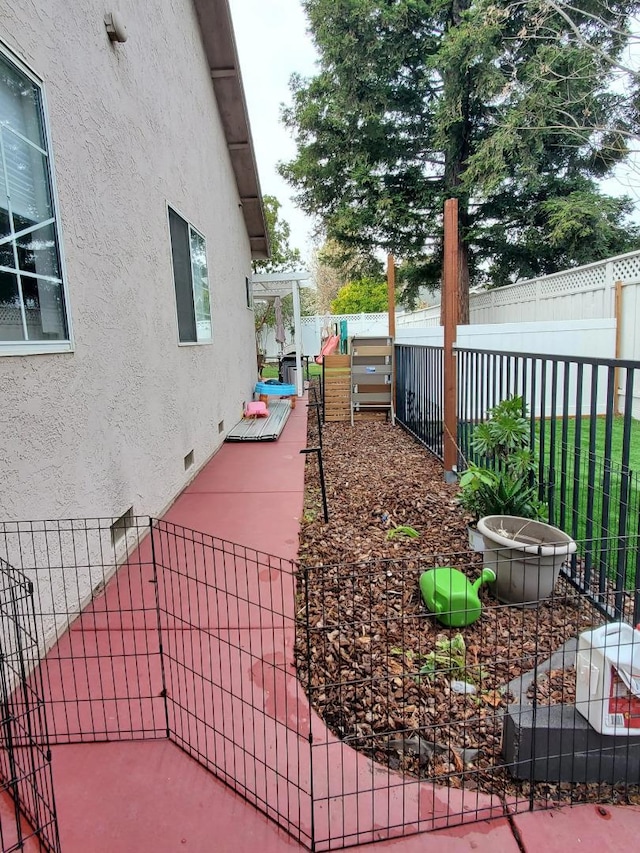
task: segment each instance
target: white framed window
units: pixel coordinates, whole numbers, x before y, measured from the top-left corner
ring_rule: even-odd
[[[212,329],[210,299],[205,238],[170,206],[168,212],[178,324],[179,343],[205,343],[212,341]]]
[[[0,354],[24,354],[71,350],[71,337],[63,275],[63,266],[55,201],[55,191],[42,86],[26,68],[0,45]]]
[[[247,309],[254,310],[253,293],[252,282],[251,277],[245,276],[246,302]]]

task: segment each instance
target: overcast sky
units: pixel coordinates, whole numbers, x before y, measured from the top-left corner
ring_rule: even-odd
[[[282,204],[281,216],[290,223],[292,234],[291,245],[300,249],[307,263],[311,247],[310,233],[313,223],[293,205],[291,187],[276,173],[276,163],[290,159],[295,155],[295,146],[289,134],[280,121],[280,104],[289,101],[288,81],[292,73],[296,72],[308,77],[314,73],[315,51],[306,31],[306,21],[298,0],[230,0],[241,69],[263,194],[275,195]]]
[[[291,159],[295,154],[295,147],[289,134],[280,121],[280,104],[290,101],[288,85],[291,74],[296,72],[308,77],[315,73],[315,51],[306,30],[306,20],[298,0],[230,0],[235,32],[261,184],[263,194],[275,195],[282,204],[281,216],[290,223],[292,234],[291,244],[300,249],[306,262],[310,259],[312,222],[293,205],[291,188],[276,172],[277,162]],[[640,175],[639,160],[636,155],[631,162],[618,170],[618,178],[603,182],[602,191],[616,195],[629,194],[636,204],[635,220],[640,221]],[[634,56],[634,65],[638,65],[638,56]]]

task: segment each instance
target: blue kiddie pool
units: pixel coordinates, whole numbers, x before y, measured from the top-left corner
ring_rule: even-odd
[[[274,379],[269,380],[259,381],[255,387],[255,393],[259,395],[260,400],[267,402],[268,396],[289,397],[291,410],[295,408],[297,390],[294,384],[284,383]]]
[[[255,393],[259,395],[274,396],[289,396],[296,395],[297,391],[296,387],[292,384],[284,383],[274,379],[274,380],[259,381],[255,387]]]

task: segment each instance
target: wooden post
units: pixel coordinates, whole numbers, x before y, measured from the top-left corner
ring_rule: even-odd
[[[457,446],[457,393],[456,360],[453,347],[456,339],[459,303],[459,244],[458,199],[447,199],[444,208],[444,258],[442,282],[442,298],[444,325],[444,363],[443,367],[444,377],[444,422],[443,451],[445,475],[445,482],[455,482],[457,478],[458,453]]]
[[[395,262],[393,254],[388,254],[387,259],[387,275],[388,297],[388,318],[389,336],[395,339]]]
[[[393,254],[388,254],[387,259],[387,275],[388,297],[388,321],[389,335],[392,340],[392,346],[395,346],[395,336],[396,332],[395,323],[395,260]],[[393,405],[393,413],[396,409],[396,367],[395,358],[392,358],[391,379],[391,398]],[[392,415],[392,424],[394,419]]]
[[[614,314],[616,322],[615,335],[615,353],[614,357],[617,359],[621,358],[622,336],[622,322],[623,284],[619,279],[614,286]],[[620,415],[620,369],[616,367],[614,371],[614,414]]]
[[[302,362],[301,356],[302,352],[301,312],[299,286],[299,282],[296,278],[292,285],[292,293],[294,317],[294,337],[296,352],[296,386],[297,396],[302,396],[303,392],[303,385]]]

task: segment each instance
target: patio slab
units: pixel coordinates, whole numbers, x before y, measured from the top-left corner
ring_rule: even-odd
[[[181,495],[165,516],[166,520],[185,527],[213,535],[231,542],[237,542],[260,551],[289,559],[295,559],[298,549],[297,528],[302,511],[302,498],[300,491],[280,491],[276,493],[240,493],[231,491],[209,492],[188,492]]]
[[[58,807],[62,853],[143,853],[176,853],[183,850],[187,853],[247,853],[302,850],[300,845],[171,742],[163,741],[60,746],[53,749],[54,779],[58,793]]]
[[[259,444],[245,443],[225,444],[216,455],[216,466],[206,466],[186,490],[186,494],[203,493],[266,493],[294,491],[304,468],[305,458],[299,451],[298,441],[277,441],[273,450],[269,454],[269,464],[265,466],[265,457],[264,448]]]
[[[93,853],[136,853],[140,851],[206,853],[296,853],[305,848],[169,741],[59,746],[53,749],[56,789],[64,794],[58,801],[62,851],[72,853],[89,850]],[[472,850],[490,853],[516,853],[519,849],[506,819],[501,819],[358,847],[362,853],[465,853]]]
[[[19,849],[26,853],[41,853],[42,848],[38,840],[33,834],[33,830],[24,818],[20,816],[21,837],[20,841],[22,846],[18,848],[18,835],[15,808],[13,801],[5,789],[0,794],[0,843],[3,850],[9,850]]]
[[[546,850],[589,851],[596,853],[615,853],[637,849],[640,826],[640,806],[602,806],[591,804],[585,804],[561,809],[523,813],[514,817],[524,853],[535,853]]]

